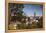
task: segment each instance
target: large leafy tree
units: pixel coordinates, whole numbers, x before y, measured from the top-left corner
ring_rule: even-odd
[[[13,15],[16,15],[16,20],[21,21],[24,16],[21,14],[23,14],[23,10],[24,6],[23,4],[19,4],[13,3],[9,3],[9,4],[10,16],[13,12]]]

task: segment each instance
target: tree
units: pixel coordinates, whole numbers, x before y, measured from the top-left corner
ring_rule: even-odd
[[[17,20],[20,21],[21,21],[23,16],[22,13],[23,15],[23,11],[24,5],[22,4],[15,4],[15,8],[16,6],[14,14],[15,13],[17,16]]]
[[[23,17],[22,13],[23,15],[23,11],[24,5],[22,4],[10,3],[9,4],[10,16],[13,12],[14,16],[16,15],[16,20],[21,21]],[[12,15],[11,18],[12,20]]]
[[[43,28],[43,16],[41,16],[39,20],[39,28]]]

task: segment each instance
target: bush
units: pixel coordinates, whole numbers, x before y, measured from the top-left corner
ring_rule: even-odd
[[[37,22],[32,22],[32,27],[30,28],[37,28]]]
[[[24,23],[22,24],[17,24],[17,29],[26,29],[26,24]]]

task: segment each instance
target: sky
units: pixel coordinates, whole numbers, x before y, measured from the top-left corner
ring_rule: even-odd
[[[23,9],[24,13],[28,16],[34,16],[34,12],[36,12],[36,16],[42,16],[42,6],[40,6],[40,4],[35,5],[37,4],[24,4],[24,8]]]

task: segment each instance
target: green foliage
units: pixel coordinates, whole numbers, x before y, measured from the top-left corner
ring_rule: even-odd
[[[28,24],[27,29],[31,29],[32,25],[31,27],[31,24]]]
[[[17,29],[26,29],[26,24],[24,22],[23,24],[19,24],[17,25]]]
[[[39,28],[43,28],[43,17],[41,15],[41,18],[39,20]]]
[[[37,23],[36,22],[32,22],[32,27],[30,28],[37,28]]]
[[[11,14],[12,13],[13,13],[15,17],[16,14],[16,20],[20,21],[21,23],[21,21],[24,16],[23,15],[23,11],[24,5],[22,4],[10,3],[9,2],[9,7],[8,8]],[[12,20],[12,16],[10,16],[11,18]]]
[[[24,8],[23,4],[16,4],[16,6],[15,6],[17,10],[18,11],[14,12],[17,16],[17,20],[21,22],[21,21],[23,17],[22,13],[23,14],[22,8],[23,9]]]

